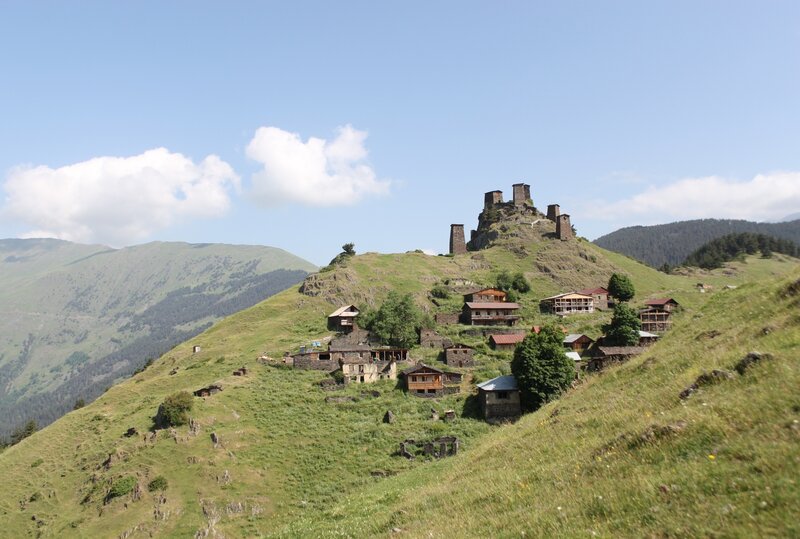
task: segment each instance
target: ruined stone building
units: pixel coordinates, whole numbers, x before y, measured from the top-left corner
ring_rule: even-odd
[[[509,419],[521,415],[521,407],[520,394],[516,379],[511,375],[506,375],[492,379],[477,385],[481,410],[485,420]]]
[[[598,310],[605,310],[609,308],[611,302],[609,298],[609,294],[608,290],[602,287],[597,287],[595,288],[589,288],[577,291],[578,294],[592,296],[594,300],[594,308]]]
[[[563,293],[540,300],[540,308],[543,313],[554,314],[560,316],[564,316],[581,313],[590,313],[594,311],[594,300],[592,296],[572,292],[570,293]]]
[[[474,348],[464,344],[455,344],[444,349],[445,363],[450,367],[457,367],[461,368],[474,366]]]
[[[340,364],[345,384],[354,383],[369,383],[387,379],[393,380],[397,378],[397,364],[394,359],[384,360],[376,360],[371,357],[368,360],[360,357],[347,357],[340,360]]]

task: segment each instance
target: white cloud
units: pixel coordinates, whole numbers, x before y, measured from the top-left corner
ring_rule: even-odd
[[[265,205],[275,205],[290,202],[311,206],[335,206],[355,204],[366,196],[387,194],[389,190],[389,181],[377,179],[375,172],[366,162],[367,151],[363,144],[368,134],[347,125],[338,129],[336,137],[330,141],[313,137],[304,143],[298,134],[288,132],[275,127],[260,127],[248,145],[246,151],[248,157],[262,164],[263,168],[252,176],[252,194],[256,200]]]
[[[81,242],[101,242],[116,246],[134,243],[148,238],[151,234],[184,218],[214,217],[224,214],[230,206],[229,189],[239,189],[239,178],[230,166],[215,155],[210,155],[198,164],[178,153],[173,153],[164,148],[157,148],[132,157],[99,157],[55,169],[45,166],[19,166],[10,171],[3,185],[5,197],[2,213],[34,228],[25,237],[52,237]]]
[[[634,224],[648,224],[700,218],[725,218],[767,221],[780,219],[800,209],[800,172],[776,172],[755,176],[752,180],[742,181],[714,176],[682,179],[669,185],[649,188],[643,192],[616,202],[587,205],[583,213],[590,217]]]

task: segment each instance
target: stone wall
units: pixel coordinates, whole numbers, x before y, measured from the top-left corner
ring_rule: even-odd
[[[457,324],[459,320],[460,313],[435,313],[435,323],[443,325],[450,325]]]

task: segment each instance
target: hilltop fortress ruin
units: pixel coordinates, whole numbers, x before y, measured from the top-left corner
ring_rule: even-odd
[[[483,209],[479,215],[477,230],[470,230],[470,241],[466,242],[463,224],[451,224],[449,248],[449,253],[455,255],[479,250],[487,247],[492,243],[494,233],[491,229],[492,225],[501,221],[514,214],[530,217],[532,225],[546,219],[553,223],[555,227],[554,237],[564,241],[572,240],[574,236],[569,214],[562,214],[558,204],[548,204],[546,214],[541,213],[533,204],[530,192],[530,185],[523,183],[512,184],[513,199],[504,203],[502,190],[496,190],[485,193]]]

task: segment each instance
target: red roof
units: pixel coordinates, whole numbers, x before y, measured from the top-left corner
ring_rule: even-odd
[[[594,288],[589,288],[577,291],[576,293],[584,295],[601,295],[603,294],[608,295],[608,290],[602,287],[598,287]]]
[[[525,336],[524,334],[512,334],[508,335],[502,334],[491,334],[489,339],[497,345],[507,345],[520,343],[524,340]]]
[[[657,306],[661,306],[670,303],[679,304],[674,299],[670,298],[659,298],[645,301],[645,305]]]

